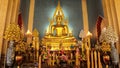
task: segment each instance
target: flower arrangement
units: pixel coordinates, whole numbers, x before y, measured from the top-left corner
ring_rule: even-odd
[[[65,55],[63,53],[60,57],[60,60],[65,61],[69,60],[67,59],[69,58]]]
[[[10,40],[19,41],[20,39],[21,34],[20,29],[18,25],[14,23],[11,23],[6,29],[4,35],[4,39],[6,39],[10,41]]]
[[[25,53],[27,49],[27,43],[25,41],[21,40],[20,40],[16,46],[16,51],[19,52]]]
[[[104,52],[111,51],[110,45],[108,43],[104,42],[103,41],[101,48],[102,51]]]
[[[100,37],[99,41],[100,39],[100,42],[107,42],[105,43],[117,42],[118,41],[118,37],[117,34],[116,34],[111,26],[107,26],[109,27],[104,28],[101,33]]]

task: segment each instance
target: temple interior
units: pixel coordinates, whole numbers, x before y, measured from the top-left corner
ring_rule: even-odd
[[[120,68],[120,12],[120,0],[67,0],[0,0],[0,22],[1,20],[0,26],[1,30],[0,31],[0,68]]]

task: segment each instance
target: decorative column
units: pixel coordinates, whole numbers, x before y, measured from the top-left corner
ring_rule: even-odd
[[[119,5],[120,1],[120,0],[114,0],[113,2],[115,6],[115,9],[114,7],[116,14],[116,18],[118,22],[116,22],[116,26],[118,23],[118,32],[119,34],[118,33],[119,37],[118,35],[119,39],[119,45],[120,43],[120,8],[119,10],[120,6],[120,3]],[[120,53],[120,49],[118,49],[119,51],[119,55]],[[117,47],[120,48],[120,46]]]
[[[76,56],[76,60],[75,61],[76,67],[78,67],[79,68],[80,64],[79,57],[80,57],[79,53],[79,49],[77,47],[75,55]]]
[[[110,0],[111,13],[112,14],[113,22],[114,27],[113,25],[115,33],[118,35],[118,38],[120,33],[119,32],[119,27],[117,15],[115,4],[115,1],[114,0]],[[116,43],[116,46],[119,53],[119,48],[120,40]]]
[[[5,27],[4,31],[5,29],[6,31],[6,27],[9,25],[10,25],[10,20],[11,22],[10,18],[11,19],[12,8],[13,4],[13,0],[9,1],[8,7],[7,10],[8,10],[7,13],[6,22],[4,27]],[[4,40],[2,48],[2,53],[5,54],[6,54],[7,44],[8,41],[6,40]]]
[[[89,29],[89,27],[88,24],[89,26],[88,22],[88,18],[87,7],[86,0],[82,0],[82,8],[83,20],[84,32],[87,36],[87,34]],[[90,46],[87,46],[87,54],[86,52],[87,58],[87,68],[90,68],[90,64],[89,55],[89,50]],[[85,39],[88,40],[90,41],[90,38]]]
[[[90,67],[94,68],[94,63],[93,58],[94,60],[93,55],[93,50],[91,50],[91,62],[92,66]]]
[[[87,60],[87,64],[88,68],[90,68],[90,44],[91,46],[90,42],[90,38],[92,35],[93,34],[88,31],[88,33],[86,35],[86,52]]]
[[[86,35],[89,29],[89,28],[88,24],[89,26],[88,21],[88,16],[87,7],[86,0],[82,0],[82,11],[83,17],[83,21],[84,31]]]
[[[33,26],[34,13],[34,8],[35,0],[30,0],[30,5],[29,12],[28,25],[28,29],[31,33],[32,32]],[[27,43],[30,43],[32,39],[33,38],[27,38]]]
[[[103,9],[104,13],[105,23],[108,23],[105,25],[109,25],[107,24],[112,25],[111,23],[110,16],[111,16],[110,13],[110,7],[108,5],[108,1],[110,0],[102,0]]]
[[[33,43],[32,41],[33,45],[34,49],[35,49],[34,58],[35,61],[38,61],[39,57],[39,33],[37,29],[34,29],[33,32]]]
[[[120,40],[119,33],[120,35],[119,31],[120,33],[119,22],[119,15],[120,17],[119,11],[120,11],[119,7],[117,3],[120,3],[118,0],[113,1],[115,0],[102,0],[104,13],[104,18],[108,21],[104,22],[109,24],[106,25],[110,24],[108,25],[112,26],[116,34],[117,34],[119,38]],[[119,49],[119,47],[120,41],[118,42],[117,43],[117,47],[116,45],[118,51]],[[117,14],[117,10],[119,10],[118,12]],[[117,5],[116,6],[116,4],[117,4]]]
[[[7,10],[7,14],[5,26],[5,30],[6,30],[6,26],[10,25],[10,23],[13,23],[13,19],[12,21],[14,15],[14,19],[15,18],[18,18],[18,15],[15,16],[16,15],[12,12],[15,11],[16,11],[17,14],[18,12],[19,7],[16,8],[18,9],[15,9],[14,4],[16,4],[16,6],[19,6],[20,4],[20,0],[14,1],[16,0],[10,0],[8,6]],[[5,54],[7,46],[7,42],[8,43],[5,39],[3,45],[4,45],[3,48],[2,52],[3,50],[3,54]],[[17,24],[17,21],[14,21],[14,24],[16,22]],[[13,10],[13,8],[14,8],[14,9]]]
[[[102,68],[102,65],[100,59],[100,52],[98,50],[98,65],[99,67],[97,68]]]
[[[3,0],[0,0],[0,7],[1,5],[1,1]]]
[[[6,27],[9,25],[10,25],[11,17],[13,4],[13,0],[9,1],[9,2],[7,10],[7,16],[6,14],[7,18],[6,16],[6,22],[4,27],[5,27],[4,31],[5,29],[6,31]],[[4,41],[2,45],[2,52],[0,53],[4,54],[4,66],[5,68],[6,60],[6,56],[8,44],[8,40],[2,40]]]
[[[5,27],[6,17],[7,17],[6,14],[7,16],[7,11],[9,0],[0,0],[0,59],[1,57],[1,53],[3,42],[3,35]]]
[[[14,6],[12,8],[12,12],[11,23],[17,23],[17,21],[16,21],[18,17],[19,8],[20,2],[20,0],[13,0]]]
[[[41,54],[39,57],[39,63],[38,68],[41,68]]]
[[[89,50],[90,50],[88,46],[86,45],[88,44],[85,44],[86,52],[87,64],[87,68],[90,68],[90,60],[89,56],[90,52]]]
[[[95,49],[94,54],[94,56],[95,68],[97,68],[97,54]]]

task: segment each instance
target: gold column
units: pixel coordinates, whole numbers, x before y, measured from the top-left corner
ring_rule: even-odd
[[[110,22],[110,17],[109,19],[110,15],[109,8],[108,9],[108,4],[107,2],[106,4],[107,0],[102,0],[103,9],[104,13],[104,19],[105,17],[104,21],[105,19],[105,23],[108,23],[105,25],[109,25],[107,24],[111,25]]]
[[[10,0],[9,3],[7,14],[6,25],[7,26],[11,23],[12,13],[12,9],[14,5],[13,2],[13,0]]]
[[[41,68],[41,54],[39,57],[39,63],[38,68]]]
[[[90,50],[86,42],[85,44],[86,52],[87,64],[87,68],[90,68],[90,60],[89,56],[90,52],[89,50]]]
[[[6,22],[4,27],[5,27],[5,29],[4,29],[5,31],[7,26],[11,23],[9,22],[12,20],[10,20],[12,16],[11,16],[13,4],[13,0],[9,1],[9,2],[7,10],[7,16],[6,14],[7,18],[6,16]],[[6,54],[7,44],[7,40],[4,40],[2,48],[2,53],[5,54]]]
[[[94,54],[94,56],[95,68],[97,68],[97,54],[95,49]]]
[[[118,24],[118,29],[117,27],[118,30],[119,35],[118,33],[119,36],[119,43],[120,45],[120,0],[114,0],[114,4],[116,9],[116,18],[118,22],[115,24]],[[119,51],[119,55],[120,53],[120,46],[119,44],[118,46],[119,50],[118,48]]]
[[[0,0],[0,4],[1,2],[0,7],[0,59],[1,57],[1,53],[3,41],[3,35],[5,26],[6,18],[7,13],[8,3],[9,0]]]
[[[119,32],[119,27],[118,20],[116,12],[115,2],[112,0],[110,0],[110,3],[112,15],[114,27],[114,30],[115,32],[118,36],[118,38],[120,33]],[[119,46],[120,42],[118,41],[116,44],[116,46],[119,53]]]
[[[115,26],[116,28],[115,23],[116,22],[118,21],[115,21],[115,14],[114,9],[116,8],[113,8],[114,6],[112,2],[114,1],[110,0],[109,1],[110,5],[109,3],[111,13],[111,17],[112,21],[110,22],[112,22],[112,26],[116,34],[116,32]]]
[[[0,0],[0,7],[1,9],[1,4],[2,0]]]
[[[82,0],[82,8],[83,20],[83,24],[85,33],[86,35],[89,29],[88,22],[88,16],[87,9],[86,0]]]
[[[28,29],[31,33],[32,32],[33,26],[34,13],[34,8],[35,0],[30,0],[30,5],[29,12],[28,25]],[[31,43],[32,38],[27,38],[27,42],[30,43]]]
[[[111,7],[110,0],[105,0],[106,2],[106,3],[108,9],[109,15],[108,19],[109,17],[109,24],[110,22],[109,26],[110,24],[113,28],[114,30],[114,26],[113,22],[114,24],[113,20],[114,20],[112,12],[113,9]]]
[[[20,0],[17,0],[17,2],[14,2],[14,0],[10,0],[8,4],[7,12],[6,19],[5,27],[4,31],[8,25],[12,22],[14,21],[11,20],[14,14],[12,11],[14,11],[18,9],[13,9],[14,7],[14,3],[16,3],[18,7],[19,4],[20,6]],[[7,42],[8,44],[7,40],[4,40],[3,45],[3,49],[2,47],[3,51],[2,49],[3,52],[1,53],[5,54],[6,52],[7,46]],[[19,17],[17,16],[16,14],[15,18]],[[18,14],[18,11],[17,12]]]
[[[119,34],[120,36],[120,27],[117,25],[120,25],[119,23],[120,21],[119,16],[120,18],[120,12],[119,14],[120,10],[119,8],[120,8],[119,2],[120,4],[120,1],[118,0],[102,0],[103,4],[104,16],[107,20],[106,22],[108,22],[110,26],[111,25],[114,29],[115,33],[117,33],[119,38],[120,39]],[[119,43],[117,43],[117,50],[119,50],[119,47],[120,41],[119,39]],[[117,12],[118,10],[118,14]],[[119,52],[120,52],[120,51],[119,51]]]
[[[11,23],[17,23],[16,20],[18,17],[18,5],[20,5],[20,0],[13,0],[14,5],[12,11]]]
[[[19,9],[20,11],[20,0],[17,0],[16,12],[15,16],[16,18],[15,17],[15,22],[18,22],[18,16],[20,12]]]
[[[12,20],[14,12],[13,14],[13,11],[17,10],[14,8],[15,4],[14,6],[15,2],[14,0],[8,0],[9,2],[8,1],[8,6],[6,16],[5,26],[3,27],[5,27],[4,30],[6,30],[6,27],[12,22],[14,22]],[[5,66],[6,58],[6,54],[8,42],[8,40],[3,40],[2,49],[2,54],[4,54],[5,55],[4,60],[5,58],[4,63],[4,68]],[[17,3],[19,1],[20,3],[20,0],[17,1]],[[17,17],[18,16],[14,17],[17,18]],[[16,4],[19,5],[18,3]]]
[[[86,0],[82,0],[82,9],[83,19],[83,23],[85,35],[87,35],[89,28],[89,27],[88,24],[89,26],[88,22],[88,18],[87,7]],[[87,56],[87,68],[90,68],[90,64],[89,51],[90,46],[88,46],[86,54]],[[90,38],[85,39],[88,40],[90,41]]]
[[[35,49],[34,60],[37,61],[38,61],[39,57],[39,37],[33,37],[33,46]]]
[[[91,50],[91,64],[92,66],[90,67],[94,68],[94,64],[93,57],[93,50]]]
[[[102,68],[102,65],[100,59],[100,52],[98,50],[98,65],[99,67],[97,68]]]

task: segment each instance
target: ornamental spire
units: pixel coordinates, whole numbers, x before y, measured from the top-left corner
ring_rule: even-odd
[[[59,12],[62,17],[63,18],[64,18],[64,14],[60,4],[60,0],[58,0],[58,4],[55,10],[53,18],[54,20],[58,14]]]

